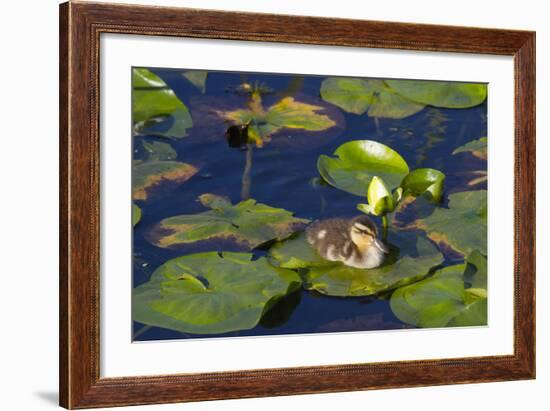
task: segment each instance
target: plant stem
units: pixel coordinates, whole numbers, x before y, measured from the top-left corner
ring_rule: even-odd
[[[383,234],[383,239],[385,240],[387,239],[388,229],[388,219],[387,214],[383,214],[382,217],[382,221],[383,231],[382,236]]]
[[[242,177],[241,196],[242,200],[246,200],[246,199],[250,198],[251,188],[251,174],[253,154],[253,144],[248,144],[247,147],[245,168],[244,169]]]

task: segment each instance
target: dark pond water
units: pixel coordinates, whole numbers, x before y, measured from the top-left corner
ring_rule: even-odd
[[[445,185],[446,193],[466,190],[466,171],[485,169],[486,163],[467,154],[451,155],[454,149],[472,140],[487,135],[486,103],[470,109],[441,109],[427,107],[418,113],[403,120],[379,119],[341,112],[346,126],[338,133],[320,133],[318,139],[312,134],[308,143],[301,138],[295,140],[291,131],[274,138],[274,143],[254,149],[251,176],[251,197],[262,203],[292,211],[298,217],[312,219],[335,217],[351,217],[357,215],[356,206],[360,198],[331,187],[312,184],[312,180],[318,177],[316,162],[320,154],[332,154],[337,147],[347,141],[362,139],[376,140],[391,147],[403,156],[411,168],[430,167],[443,171],[447,177]],[[156,247],[147,238],[152,228],[162,219],[180,214],[200,213],[206,209],[195,200],[202,193],[213,193],[226,195],[235,203],[241,200],[241,181],[246,155],[245,151],[229,147],[220,128],[207,124],[200,124],[188,130],[189,137],[169,140],[178,153],[177,160],[202,166],[200,172],[181,186],[162,185],[162,195],[156,195],[145,201],[136,201],[143,211],[143,218],[134,230],[134,287],[146,282],[155,269],[169,259],[183,255],[203,251],[243,251],[230,245],[211,243],[184,247],[174,250]],[[258,326],[249,330],[214,335],[195,335],[134,323],[135,340],[148,340],[267,335],[409,328],[392,314],[387,298],[340,298],[323,296],[314,292],[302,290],[285,298],[266,315]],[[247,98],[237,96],[228,89],[246,81],[252,83],[258,81],[273,89],[274,94],[265,97],[266,106],[291,92],[318,100],[320,87],[324,77],[301,77],[282,75],[208,72],[205,95],[181,76],[181,71],[154,69],[155,73],[161,77],[190,108],[191,112],[205,102],[216,101],[229,105],[240,100],[243,108]],[[143,150],[140,139],[135,139],[135,158],[139,159]],[[256,256],[266,255],[264,250],[253,250]],[[151,136],[139,137],[152,141],[160,139]],[[451,262],[448,255],[445,265]]]

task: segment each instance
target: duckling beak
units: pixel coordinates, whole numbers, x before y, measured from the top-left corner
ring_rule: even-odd
[[[390,250],[389,249],[387,245],[377,238],[375,238],[374,241],[374,245],[381,251],[386,254],[388,254]]]

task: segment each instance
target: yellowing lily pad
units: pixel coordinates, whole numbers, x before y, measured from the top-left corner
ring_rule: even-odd
[[[162,183],[167,181],[180,184],[186,181],[198,172],[198,169],[192,165],[186,163],[173,161],[152,161],[139,164],[133,167],[133,175],[132,179],[133,191],[133,196],[134,200],[146,200],[150,189]]]
[[[487,253],[487,190],[479,190],[454,193],[449,195],[449,199],[448,208],[439,207],[434,209],[433,213],[429,216],[418,220],[414,223],[414,227],[425,230],[429,238],[438,243],[445,244],[461,254],[467,255],[475,250],[479,250],[483,255]]]
[[[424,238],[420,237],[415,241],[411,238],[413,247],[409,246],[400,250],[393,249],[393,253],[388,257],[389,261],[380,267],[373,269],[361,269],[349,267],[340,262],[322,266],[316,266],[309,269],[306,274],[305,285],[307,289],[314,290],[326,295],[347,297],[352,296],[367,296],[394,289],[419,280],[427,276],[431,268],[438,265],[443,261],[443,257],[434,245]]]
[[[382,179],[388,189],[392,190],[399,186],[404,177],[409,173],[409,167],[402,157],[388,146],[372,140],[356,140],[342,144],[334,153],[334,157],[323,155],[319,156],[317,166],[319,173],[327,183],[337,188],[359,196],[365,196],[372,179],[376,176]]]
[[[384,83],[384,81],[376,79],[342,78],[328,78],[321,84],[321,97],[326,101],[336,105],[345,111],[356,114],[362,114],[367,113],[371,117],[399,119],[408,117],[420,111],[424,108],[424,104],[412,101],[398,94]]]
[[[133,88],[132,101],[132,108],[134,128],[137,132],[177,138],[186,136],[188,128],[192,127],[193,123],[191,116],[187,107],[166,84],[162,79],[148,69],[142,68],[134,68],[132,72],[132,84]],[[167,122],[168,126],[165,129],[156,127],[154,129],[149,127],[156,124]]]
[[[152,275],[148,282],[134,289],[132,302],[133,320],[145,324],[193,334],[215,334],[254,328],[264,314],[282,297],[300,287],[302,281],[296,272],[272,266],[265,258],[252,260],[252,254],[226,252],[222,253],[210,252],[189,255],[172,259],[160,266]]]
[[[295,218],[291,212],[259,203],[252,198],[233,205],[226,198],[210,194],[206,194],[199,197],[202,204],[212,210],[197,214],[181,215],[162,220],[159,226],[160,237],[155,239],[155,244],[161,247],[169,247],[181,244],[187,244],[205,240],[218,239],[225,239],[232,240],[247,249],[252,249],[271,240],[281,240],[286,238],[310,220]]]
[[[293,97],[286,97],[264,110],[260,95],[252,94],[248,103],[248,107],[231,111],[217,111],[218,116],[228,122],[239,125],[249,124],[248,135],[249,140],[258,146],[262,146],[271,140],[272,135],[284,129],[294,129],[308,131],[321,131],[326,130],[337,125],[336,121],[324,113],[324,107],[295,100]]]
[[[418,103],[437,107],[450,108],[465,108],[477,106],[483,102],[487,96],[487,84],[444,81],[398,80],[392,80],[388,79],[384,82],[400,95]]]
[[[133,226],[134,226],[140,222],[142,213],[141,208],[134,204],[132,206],[132,222]]]
[[[465,152],[469,152],[476,157],[486,160],[487,158],[487,137],[483,137],[472,141],[464,145],[459,147],[453,151],[453,155]]]
[[[459,264],[440,269],[431,277],[410,285],[400,288],[393,293],[390,302],[393,313],[403,322],[420,327],[478,326],[487,324],[486,261],[482,261],[483,257],[479,253],[473,260],[478,263],[476,276],[477,288],[466,288],[465,283],[465,278],[468,268],[466,264]],[[486,281],[483,286],[483,277]],[[472,262],[468,261],[470,267]]]

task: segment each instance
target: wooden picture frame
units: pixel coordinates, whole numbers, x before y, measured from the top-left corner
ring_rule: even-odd
[[[535,378],[535,32],[306,17],[210,11],[191,9],[70,2],[60,5],[60,372],[60,404],[69,409],[284,395],[528,379]],[[127,34],[277,42],[445,52],[477,53],[513,56],[515,67],[515,129],[514,354],[503,356],[325,366],[118,378],[100,378],[99,361],[100,346],[99,331],[99,231],[99,54],[101,33],[123,33]]]

